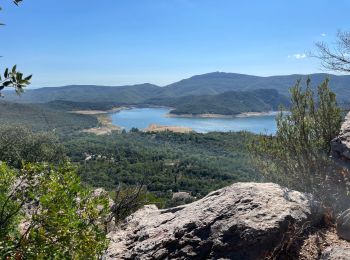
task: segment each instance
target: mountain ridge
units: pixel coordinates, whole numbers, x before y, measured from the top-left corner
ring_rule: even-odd
[[[47,87],[27,90],[25,95],[17,98],[14,93],[6,91],[6,100],[18,102],[37,103],[44,103],[56,100],[74,101],[83,102],[113,102],[119,105],[123,105],[127,104],[134,105],[141,104],[147,100],[153,98],[174,98],[188,96],[215,95],[230,91],[247,91],[259,89],[275,89],[281,94],[288,95],[289,88],[293,86],[298,79],[306,80],[310,76],[313,86],[318,86],[326,77],[330,78],[330,87],[338,95],[338,99],[342,101],[346,101],[350,99],[350,75],[338,75],[323,73],[316,73],[308,75],[304,74],[279,75],[275,76],[258,76],[235,73],[217,72],[205,73],[207,74],[196,75],[173,83],[162,87],[149,83],[121,86],[78,85],[70,85],[59,87]]]
[[[305,80],[310,76],[313,85],[318,85],[325,79],[329,77],[331,81],[330,84],[334,91],[340,94],[348,85],[350,88],[350,76],[346,75],[337,75],[324,73],[304,74],[279,75],[273,76],[258,76],[243,74],[218,72],[209,73],[200,75],[196,75],[191,77],[171,84],[166,87],[165,93],[170,96],[179,95],[185,95],[186,94],[195,92],[199,90],[203,94],[211,94],[204,91],[210,92],[209,91],[215,92],[212,94],[217,94],[232,90],[240,90],[269,89],[277,89],[281,94],[288,95],[288,91],[296,82],[299,79]],[[346,95],[350,95],[349,89],[347,91]]]

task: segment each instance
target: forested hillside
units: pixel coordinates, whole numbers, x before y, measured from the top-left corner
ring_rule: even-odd
[[[330,87],[338,96],[341,100],[350,99],[350,76],[346,75],[337,75],[318,73],[316,74],[304,75],[299,74],[276,76],[263,77],[234,73],[214,72],[212,73],[204,74],[191,77],[172,84],[164,88],[163,95],[170,96],[202,95],[212,95],[234,90],[245,91],[259,89],[276,89],[280,94],[289,95],[289,88],[293,86],[298,79],[306,80],[309,76],[311,78],[313,87],[315,88],[324,81],[327,76],[330,80]]]
[[[167,206],[171,201],[172,192],[181,191],[186,191],[197,198],[206,195],[208,192],[238,181],[252,181],[260,179],[258,173],[252,168],[246,146],[253,135],[246,133],[218,133],[214,132],[206,134],[191,133],[187,134],[181,134],[166,132],[154,134],[134,131],[129,133],[115,134],[103,136],[97,136],[89,134],[82,134],[66,140],[62,143],[66,148],[68,157],[78,166],[78,172],[84,182],[92,186],[105,188],[112,191],[120,184],[131,186],[139,184],[145,178],[148,190],[158,197],[163,199]]]
[[[0,120],[3,125],[19,124],[26,126],[35,131],[55,131],[60,134],[65,134],[84,129],[96,126],[98,122],[97,118],[93,116],[70,113],[61,108],[56,108],[48,104],[25,104],[5,102],[1,101],[0,104]]]
[[[142,102],[147,99],[157,96],[160,90],[160,87],[150,84],[142,84],[138,85],[114,87],[108,86],[84,85],[75,85],[69,86],[34,89],[26,91],[26,95],[18,96],[11,92],[6,92],[6,100],[10,101],[32,103],[43,103],[58,100],[81,102],[112,102],[119,105],[126,104],[136,104]]]
[[[275,89],[262,89],[261,90],[245,91],[231,91],[216,95],[192,96],[188,96],[176,98],[166,98],[154,99],[147,101],[151,104],[174,107],[175,109],[170,112],[173,114],[190,114],[194,115],[201,114],[211,114],[234,115],[245,112],[252,112],[275,111],[279,109],[281,105],[288,108],[289,102],[287,97],[279,94]]]
[[[314,86],[319,85],[326,77],[330,77],[330,85],[332,90],[338,95],[339,101],[348,101],[350,98],[350,76],[325,74],[297,75],[290,75],[263,77],[232,73],[215,72],[196,76],[162,87],[150,84],[144,84],[128,86],[112,87],[103,86],[83,85],[36,89],[28,90],[25,95],[18,97],[12,93],[6,93],[6,99],[18,102],[27,102],[31,103],[44,102],[48,102],[56,100],[64,100],[80,102],[112,102],[119,105],[132,104],[141,104],[150,99],[175,97],[207,95],[215,95],[230,91],[244,91],[260,89],[276,89],[280,94],[289,95],[289,88],[295,84],[296,80],[301,78],[304,80],[310,76]]]

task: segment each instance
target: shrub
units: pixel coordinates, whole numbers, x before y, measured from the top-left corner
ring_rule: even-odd
[[[299,191],[312,193],[328,207],[336,207],[340,206],[340,199],[345,202],[347,187],[346,183],[347,171],[338,165],[330,158],[331,140],[336,137],[340,129],[342,119],[341,115],[341,111],[336,102],[336,96],[328,87],[329,81],[325,80],[318,88],[316,97],[310,86],[310,80],[307,80],[307,85],[305,90],[302,89],[300,80],[290,89],[291,95],[291,105],[290,112],[281,112],[277,117],[277,132],[275,136],[269,136],[261,135],[252,143],[251,147],[258,170],[263,173],[266,179]]]
[[[96,259],[107,246],[107,242],[104,231],[104,223],[108,208],[108,200],[104,195],[94,196],[92,192],[82,187],[80,181],[71,165],[67,163],[58,167],[54,167],[41,164],[27,164],[20,170],[11,169],[3,162],[0,166],[0,258],[60,259]]]

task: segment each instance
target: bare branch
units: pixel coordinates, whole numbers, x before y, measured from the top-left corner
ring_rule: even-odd
[[[327,70],[343,72],[350,72],[350,32],[338,32],[337,37],[337,41],[336,45],[332,50],[325,42],[320,42],[316,43],[316,45],[318,52],[312,56],[317,58],[321,60],[321,65]]]

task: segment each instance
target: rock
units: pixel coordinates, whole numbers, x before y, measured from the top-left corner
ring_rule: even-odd
[[[341,127],[341,130],[338,137],[333,140],[332,139],[331,145],[332,153],[333,157],[337,158],[341,158],[346,160],[350,160],[350,111],[346,116],[344,121]]]
[[[283,188],[276,184],[268,183],[238,183],[211,193],[202,199],[186,205],[159,211],[155,205],[146,206],[127,218],[125,222],[115,231],[109,233],[110,244],[103,259],[243,259],[262,259],[278,245],[280,244],[290,224],[298,228],[305,222],[316,223],[321,219],[321,214],[315,213],[313,209],[318,205],[313,203],[309,195]]]
[[[191,199],[193,198],[190,193],[186,192],[175,192],[174,194],[173,192],[172,199],[173,200],[186,200]]]
[[[329,247],[325,249],[320,259],[323,260],[349,260],[350,258],[350,248],[337,246],[338,247]]]
[[[350,209],[349,209],[345,211],[337,218],[337,233],[340,238],[350,241]]]

